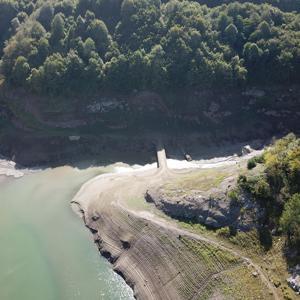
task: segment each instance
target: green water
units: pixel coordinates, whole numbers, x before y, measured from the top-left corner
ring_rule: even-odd
[[[70,201],[83,182],[100,173],[99,169],[89,169],[81,171],[68,167],[62,167],[25,176],[21,179],[5,181],[0,184],[0,300],[60,300],[77,299],[92,300],[96,299],[115,300],[133,299],[132,292],[121,278],[113,272],[108,262],[101,258],[96,247],[93,243],[91,235],[85,227],[79,217],[75,215],[70,206]]]

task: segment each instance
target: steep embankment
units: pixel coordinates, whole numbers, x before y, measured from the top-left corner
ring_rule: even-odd
[[[146,91],[141,91],[129,94],[109,94],[101,93],[91,96],[65,97],[43,97],[30,94],[20,89],[12,90],[1,87],[0,102],[0,153],[22,165],[30,167],[43,164],[55,165],[76,162],[79,158],[89,160],[97,158],[105,162],[120,160],[128,162],[146,162],[152,155],[153,148],[152,142],[158,135],[162,138],[170,154],[181,154],[185,151],[194,155],[203,155],[208,147],[229,145],[239,142],[248,142],[255,139],[267,140],[273,136],[291,132],[299,133],[299,105],[300,91],[298,86],[278,86],[259,88],[248,87],[241,89],[197,89],[189,91],[157,93]],[[201,146],[205,151],[198,151]]]
[[[145,206],[143,198],[147,189],[158,185],[173,177],[177,176],[176,172],[168,170],[164,151],[158,151],[159,169],[141,170],[126,173],[101,175],[84,184],[72,202],[81,214],[86,225],[91,231],[102,255],[108,258],[118,273],[122,274],[133,289],[138,299],[203,299],[219,297],[233,297],[237,299],[267,299],[278,298],[273,287],[258,266],[249,259],[238,252],[221,244],[216,240],[195,234],[179,228],[172,222],[154,214],[149,207]],[[255,277],[251,274],[256,271]]]

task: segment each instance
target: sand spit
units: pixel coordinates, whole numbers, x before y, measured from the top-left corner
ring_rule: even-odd
[[[137,209],[127,204],[133,199],[143,199],[147,189],[162,183],[172,176],[176,176],[176,172],[168,168],[164,151],[158,151],[159,168],[155,169],[151,167],[144,170],[131,170],[126,172],[122,171],[118,173],[101,175],[85,183],[72,201],[72,205],[82,217],[86,225],[90,230],[101,254],[111,262],[115,271],[123,276],[128,284],[132,287],[136,298],[144,300],[162,299],[166,300],[212,298],[220,294],[222,299],[228,291],[246,291],[245,299],[252,296],[264,299],[278,299],[274,288],[259,268],[250,259],[235,251],[220,244],[214,240],[194,234],[179,228],[174,223],[161,218],[146,210]],[[253,272],[257,272],[257,277],[250,276]],[[233,293],[230,298],[235,298]]]

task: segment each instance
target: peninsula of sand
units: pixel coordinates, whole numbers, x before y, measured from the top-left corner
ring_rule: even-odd
[[[182,226],[180,222],[165,215],[152,204],[145,202],[145,196],[148,191],[180,178],[195,174],[206,177],[209,170],[213,169],[216,175],[226,169],[231,180],[235,179],[236,170],[246,163],[253,153],[240,157],[234,156],[221,160],[204,161],[197,164],[187,163],[179,168],[178,164],[173,167],[172,160],[167,160],[165,151],[163,147],[157,147],[157,167],[154,165],[130,171],[99,175],[83,185],[72,201],[72,206],[82,217],[85,224],[90,230],[101,254],[111,262],[115,271],[125,278],[126,282],[131,286],[137,299],[150,300],[202,299],[280,299],[268,276],[257,263],[241,251],[205,233],[194,232]],[[223,182],[229,179],[224,177]]]

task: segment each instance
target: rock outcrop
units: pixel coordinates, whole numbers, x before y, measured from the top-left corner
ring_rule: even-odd
[[[174,218],[188,220],[203,224],[209,227],[218,228],[235,224],[238,220],[240,211],[240,207],[236,202],[231,200],[221,188],[214,188],[207,192],[199,191],[189,191],[189,193],[185,195],[174,193],[170,194],[162,188],[155,190],[148,190],[145,195],[146,201],[153,203],[166,214]]]
[[[208,227],[215,229],[228,226],[244,231],[248,231],[252,228],[257,226],[257,220],[264,214],[264,210],[260,207],[258,203],[254,201],[247,194],[243,193],[239,194],[237,198],[231,196],[231,191],[235,185],[235,178],[228,177],[217,187],[205,191],[197,190],[185,190],[169,191],[164,185],[157,188],[147,190],[145,194],[145,199],[147,202],[154,203],[156,207],[171,217],[179,220],[190,221],[202,224]]]
[[[287,280],[288,283],[291,288],[299,295],[300,295],[300,263],[290,270],[291,274],[291,275]]]

